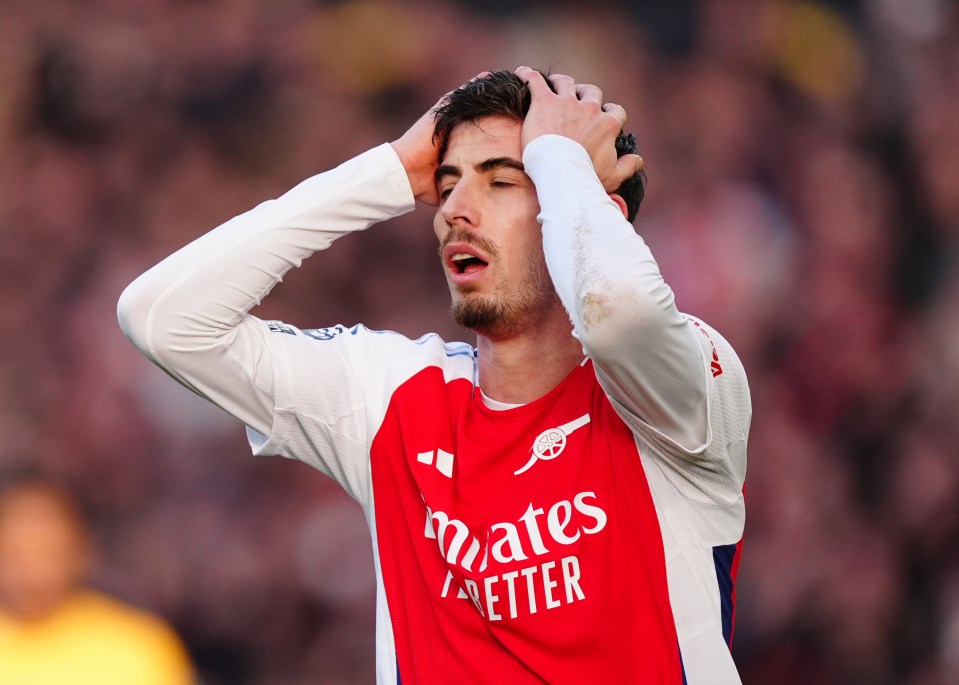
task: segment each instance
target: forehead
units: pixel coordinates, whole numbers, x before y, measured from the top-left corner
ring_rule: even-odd
[[[0,524],[11,522],[18,523],[25,521],[46,523],[59,522],[73,526],[80,526],[79,515],[70,501],[57,490],[40,485],[14,486],[0,498]]]
[[[505,117],[495,116],[479,119],[474,122],[465,122],[459,125],[451,132],[445,156],[441,162],[458,166],[472,165],[487,159],[501,157],[510,157],[520,160],[522,156],[521,143],[521,122]]]

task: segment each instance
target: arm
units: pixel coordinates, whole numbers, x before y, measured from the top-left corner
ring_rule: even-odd
[[[365,153],[335,169],[306,180],[281,197],[265,203],[229,221],[168,257],[134,281],[123,293],[118,304],[118,316],[122,330],[146,356],[181,383],[224,409],[262,434],[270,433],[273,415],[273,366],[263,339],[263,326],[248,313],[291,268],[300,264],[315,251],[324,249],[336,238],[413,209],[413,199],[405,170],[391,146],[385,145]]]
[[[385,386],[397,381],[425,354],[445,354],[421,344],[407,345],[405,337],[373,335],[358,325],[348,330],[341,326],[314,332],[303,332],[279,322],[264,322],[248,313],[290,269],[337,238],[413,209],[415,199],[432,202],[436,193],[433,173],[438,155],[432,137],[434,114],[432,108],[400,139],[367,152],[333,170],[308,179],[289,192],[231,220],[172,255],[137,279],[121,296],[117,311],[122,329],[144,354],[179,382],[246,423],[253,452],[300,459],[332,477],[365,507],[370,501],[369,459],[370,416],[383,406]],[[370,376],[384,385],[369,385]]]
[[[641,169],[642,160],[632,154],[616,159],[613,141],[625,121],[625,112],[614,105],[601,109],[601,93],[591,86],[577,86],[567,77],[553,77],[556,94],[551,92],[537,71],[517,71],[520,76],[529,80],[534,100],[524,125],[524,164],[536,187],[540,202],[545,256],[554,284],[571,318],[576,333],[595,366],[600,382],[620,408],[644,421],[688,453],[702,452],[708,442],[707,369],[695,331],[675,306],[672,291],[664,281],[650,250],[606,191]]]

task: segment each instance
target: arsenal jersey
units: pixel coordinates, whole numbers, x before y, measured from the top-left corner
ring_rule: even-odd
[[[434,335],[413,341],[395,333],[370,331],[361,326],[302,331],[280,322],[264,322],[263,338],[279,368],[296,371],[275,379],[279,406],[305,406],[293,398],[311,388],[336,385],[338,407],[321,408],[338,422],[303,416],[303,411],[278,412],[270,439],[250,430],[254,451],[303,459],[340,481],[364,506],[373,536],[379,589],[378,634],[382,682],[426,685],[454,683],[738,683],[730,655],[735,573],[742,533],[742,499],[731,480],[726,486],[731,501],[720,504],[706,496],[711,471],[741,468],[726,448],[729,437],[744,437],[721,411],[713,411],[712,441],[698,458],[678,448],[652,428],[615,407],[587,358],[547,395],[520,407],[492,408],[474,381],[478,353],[465,344],[447,344]],[[703,323],[689,318],[716,376],[710,375],[711,404],[732,406],[739,362],[723,340]]]

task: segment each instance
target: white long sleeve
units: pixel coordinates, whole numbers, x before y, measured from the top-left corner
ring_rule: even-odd
[[[576,334],[597,369],[598,378],[612,399],[628,412],[648,424],[691,454],[702,451],[709,439],[707,389],[708,370],[695,329],[676,307],[673,295],[649,249],[604,190],[595,173],[589,155],[581,145],[565,137],[544,134],[525,148],[523,159],[527,173],[534,182],[540,202],[545,256],[554,285],[572,320]]]
[[[218,405],[262,434],[269,434],[274,413],[272,360],[263,351],[263,327],[247,314],[288,271],[316,251],[328,247],[336,238],[414,209],[414,200],[405,171],[391,146],[384,144],[329,171],[310,178],[275,200],[268,201],[222,225],[168,257],[135,280],[123,293],[118,304],[118,319],[125,334],[149,358],[177,380]]]

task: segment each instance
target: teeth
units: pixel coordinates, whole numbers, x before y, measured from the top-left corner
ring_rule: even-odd
[[[471,254],[465,253],[457,253],[452,256],[452,261],[458,261],[475,258],[475,256]]]

